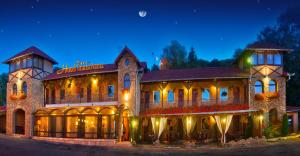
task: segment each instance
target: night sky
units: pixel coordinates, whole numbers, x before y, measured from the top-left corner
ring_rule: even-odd
[[[174,0],[108,0],[106,1],[98,0],[0,0],[0,61],[3,61],[11,56],[32,45],[36,46],[51,56],[59,62],[59,67],[63,64],[74,64],[76,60],[89,61],[93,63],[112,63],[124,46],[127,45],[137,56],[142,61],[147,61],[150,68],[156,62],[154,58],[160,56],[164,47],[169,44],[171,40],[176,40],[185,45],[188,51],[191,46],[195,47],[198,57],[210,60],[214,58],[222,59],[231,57],[235,49],[242,48],[247,44],[253,42],[259,32],[263,27],[275,24],[277,18],[286,8],[296,5],[296,0],[206,0],[184,0],[180,1]],[[0,72],[6,72],[9,68],[5,65],[0,65]],[[145,17],[138,16],[140,10],[145,10],[147,13]]]

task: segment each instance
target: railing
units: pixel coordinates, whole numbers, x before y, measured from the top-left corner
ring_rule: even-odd
[[[105,96],[106,97],[101,96],[98,94],[92,94],[90,99],[86,96],[82,97],[79,97],[75,95],[69,96],[64,96],[66,97],[62,99],[58,98],[54,99],[56,100],[51,100],[51,97],[48,101],[46,100],[45,99],[45,104],[57,104],[74,103],[78,103],[101,102],[107,102],[118,101],[118,97],[116,96],[111,97]]]
[[[171,102],[165,101],[157,103],[152,102],[147,104],[144,100],[141,103],[141,112],[143,115],[158,114],[167,114],[188,113],[195,113],[208,112],[229,111],[245,110],[249,109],[249,106],[247,101],[236,98],[229,98],[225,99],[215,99],[196,101],[190,100]]]

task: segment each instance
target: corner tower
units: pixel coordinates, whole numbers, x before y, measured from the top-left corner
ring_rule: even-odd
[[[44,105],[44,97],[43,86],[42,82],[43,78],[53,72],[53,64],[58,64],[55,60],[42,51],[35,47],[30,47],[8,59],[4,63],[9,65],[9,71],[7,87],[7,113],[6,124],[7,134],[11,135],[15,134],[19,134],[28,137],[32,136],[33,128],[33,113]]]
[[[142,62],[141,63],[129,48],[125,47],[116,59],[115,62],[118,68],[118,94],[119,100],[121,105],[124,105],[126,110],[128,110],[130,115],[134,115],[135,116],[139,114],[140,106],[140,80],[144,71],[146,67],[146,63]]]
[[[247,49],[250,53],[249,63],[251,64],[250,69],[250,109],[257,110],[261,111],[264,115],[265,123],[268,126],[270,122],[273,125],[280,125],[280,122],[284,113],[286,113],[286,75],[284,71],[283,64],[284,66],[283,58],[283,54],[292,50],[282,48],[276,45],[268,43],[255,43],[250,45],[249,45]]]

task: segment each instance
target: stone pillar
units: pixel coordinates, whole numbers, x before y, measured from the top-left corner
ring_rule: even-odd
[[[118,132],[117,136],[118,140],[117,138],[118,142],[121,142],[122,141],[123,129],[123,109],[124,109],[122,104],[119,108],[119,112],[118,115],[119,113],[118,121],[117,134]]]

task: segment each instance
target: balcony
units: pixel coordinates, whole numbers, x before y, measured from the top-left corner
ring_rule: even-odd
[[[98,95],[100,94],[92,94],[91,96],[87,97],[85,96],[81,98],[74,95],[72,96],[66,96],[65,98],[61,99],[56,98],[54,101],[54,99],[48,100],[46,98],[45,103],[47,108],[52,107],[57,107],[76,106],[106,106],[117,105],[118,103],[118,97],[114,96],[115,97],[102,97]],[[46,102],[49,101],[51,102]]]
[[[142,104],[141,109],[141,114],[144,115],[168,115],[177,114],[198,113],[204,113],[225,112],[235,111],[248,110],[249,108],[248,102],[244,100],[233,98],[222,99],[212,99],[204,101],[199,101],[187,100],[179,102],[177,101],[172,103],[165,101],[158,103],[149,102],[148,104],[144,102],[140,103]]]

